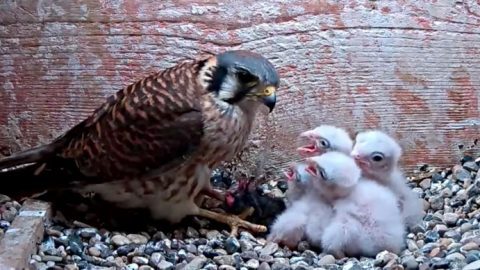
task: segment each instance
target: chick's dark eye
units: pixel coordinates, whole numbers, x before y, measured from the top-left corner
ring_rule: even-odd
[[[329,141],[325,140],[326,139],[321,139],[320,141],[320,145],[324,148],[329,148],[330,146],[330,145]]]
[[[375,162],[379,162],[383,160],[384,159],[384,155],[381,153],[376,152],[378,153],[374,153],[371,155],[371,159]]]
[[[322,169],[324,168],[319,168],[319,173],[322,179],[326,180],[327,178],[327,176],[324,170]]]

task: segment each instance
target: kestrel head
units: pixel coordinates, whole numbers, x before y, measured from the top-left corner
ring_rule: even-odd
[[[338,151],[346,154],[350,154],[353,145],[353,141],[348,133],[344,129],[337,127],[329,125],[321,125],[315,128],[301,133],[299,137],[303,139],[309,140],[309,144],[297,148],[297,151],[301,154],[305,156],[314,156],[319,155],[325,153],[329,151]]]
[[[376,179],[383,179],[389,175],[393,168],[395,168],[402,154],[402,150],[400,146],[392,137],[381,131],[377,130],[370,130],[368,131],[361,132],[356,135],[355,143],[351,154],[366,176]]]
[[[251,100],[261,102],[269,108],[270,112],[274,109],[276,102],[276,90],[279,86],[280,81],[278,73],[272,64],[264,57],[254,52],[237,50],[235,51],[226,51],[215,56],[206,61],[200,72],[200,76],[203,86],[221,100],[230,104],[236,104],[246,100]]]
[[[323,196],[332,198],[335,197],[340,197],[346,195],[358,182],[361,176],[361,171],[352,158],[344,153],[336,151],[331,151],[320,155],[307,158],[306,161],[307,166],[304,170],[310,174],[312,187]]]

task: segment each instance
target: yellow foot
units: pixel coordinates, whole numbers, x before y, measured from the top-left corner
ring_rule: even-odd
[[[200,216],[214,220],[218,222],[226,224],[230,226],[231,230],[231,236],[238,236],[238,229],[241,227],[256,233],[262,232],[266,232],[267,230],[266,226],[251,223],[245,220],[244,219],[253,213],[254,209],[250,207],[238,215],[234,215],[223,213],[219,213],[204,209],[200,208],[199,211],[198,216]]]

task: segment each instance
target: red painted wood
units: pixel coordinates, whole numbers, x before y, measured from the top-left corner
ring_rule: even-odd
[[[480,138],[479,90],[480,76],[480,7],[477,1],[386,1],[272,1],[142,1],[138,0],[120,1],[25,1],[0,2],[0,151],[15,151],[49,141],[85,117],[109,95],[122,87],[151,72],[173,65],[179,60],[196,58],[200,54],[222,51],[231,48],[251,49],[264,54],[277,66],[282,76],[282,87],[279,91],[279,103],[275,113],[258,121],[259,129],[252,137],[266,139],[271,149],[266,165],[277,168],[294,158],[292,142],[301,131],[326,122],[346,127],[353,133],[362,129],[379,127],[398,137],[405,151],[404,164],[411,166],[426,163],[442,166],[454,163],[465,152],[478,154],[480,146],[473,143]]]

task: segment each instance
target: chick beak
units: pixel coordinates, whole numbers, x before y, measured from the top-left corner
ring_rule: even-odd
[[[360,168],[365,169],[370,167],[370,163],[363,157],[358,154],[356,154],[355,156],[354,154],[354,159],[357,164]]]
[[[317,167],[315,163],[309,160],[307,160],[307,167],[305,169],[306,172],[313,176],[318,176],[318,172]]]

